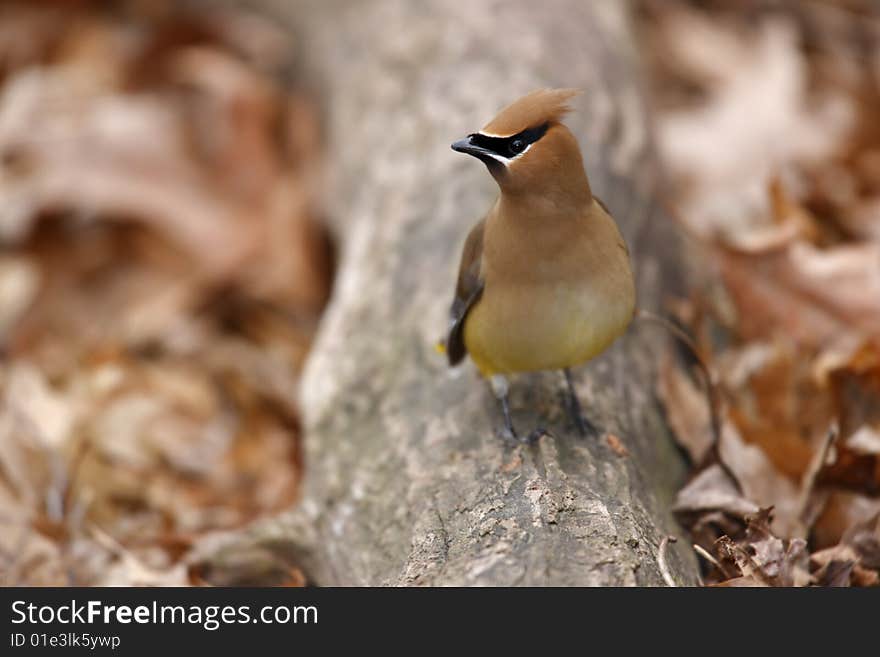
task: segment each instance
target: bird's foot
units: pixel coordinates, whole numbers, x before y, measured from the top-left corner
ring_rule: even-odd
[[[525,443],[530,445],[536,443],[541,437],[545,436],[552,436],[551,432],[546,429],[542,427],[537,427],[526,437],[520,440]]]
[[[523,444],[532,445],[545,435],[553,435],[543,427],[539,427],[530,432],[527,436],[522,436],[516,433],[512,427],[501,427],[496,429],[496,433],[501,439]]]

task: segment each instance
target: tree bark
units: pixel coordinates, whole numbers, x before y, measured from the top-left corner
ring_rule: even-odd
[[[503,106],[532,89],[545,86],[577,86],[585,89],[567,123],[580,138],[594,191],[609,205],[630,245],[637,273],[640,307],[652,307],[678,286],[680,253],[671,223],[658,216],[650,199],[654,169],[638,81],[634,41],[624,2],[565,0],[550,2],[471,0],[465,4],[445,0],[289,3],[274,0],[275,9],[297,25],[303,55],[326,106],[328,158],[332,172],[329,211],[341,251],[335,290],[302,380],[305,474],[302,502],[290,514],[254,529],[254,539],[293,553],[318,585],[661,585],[661,538],[677,530],[668,507],[685,470],[653,393],[654,370],[668,339],[661,331],[634,328],[607,353],[577,373],[578,387],[589,416],[626,448],[613,450],[614,438],[580,438],[568,423],[559,399],[563,381],[556,372],[525,376],[512,382],[512,406],[518,427],[546,426],[553,433],[532,446],[511,445],[493,433],[501,421],[495,400],[470,363],[452,372],[435,346],[445,331],[461,246],[470,227],[487,210],[497,191],[483,166],[450,150],[449,143],[479,128]],[[672,578],[682,585],[697,582],[695,561],[686,543],[679,542],[664,555]]]

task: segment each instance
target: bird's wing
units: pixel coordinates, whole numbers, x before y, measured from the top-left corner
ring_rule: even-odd
[[[593,198],[607,215],[613,219],[613,215],[611,213],[609,209],[606,205],[599,197],[594,195]],[[619,236],[617,244],[629,257],[629,253],[630,254],[628,246],[622,236]]]
[[[485,222],[485,217],[470,232],[465,242],[460,263],[455,295],[450,311],[450,325],[447,341],[447,353],[450,366],[458,364],[464,357],[467,351],[464,341],[463,332],[464,323],[469,311],[479,299],[483,291],[484,283],[481,273],[481,264],[483,249],[483,238]]]

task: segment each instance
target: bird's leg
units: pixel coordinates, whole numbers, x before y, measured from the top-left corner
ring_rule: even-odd
[[[568,400],[567,402],[568,410],[577,429],[581,436],[585,436],[589,433],[595,435],[599,434],[598,428],[586,417],[583,414],[579,400],[575,389],[571,372],[569,368],[563,369],[568,389]]]
[[[518,437],[512,423],[509,406],[508,397],[509,387],[506,377],[499,375],[493,375],[490,379],[490,383],[493,393],[500,403],[504,422],[504,427],[498,431],[503,438],[518,440]]]
[[[507,396],[502,396],[500,400],[504,423],[504,427],[502,431],[505,437],[516,439],[517,435],[511,420],[508,400]]]
[[[537,428],[524,438],[520,438],[514,429],[511,418],[508,397],[509,387],[506,377],[499,375],[493,375],[490,379],[491,388],[494,394],[499,401],[501,406],[504,422],[504,427],[497,432],[504,438],[514,440],[531,444],[548,432],[542,428]]]

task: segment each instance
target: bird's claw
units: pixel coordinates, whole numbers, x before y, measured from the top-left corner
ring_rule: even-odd
[[[497,435],[504,440],[529,445],[533,444],[539,440],[543,435],[552,435],[549,431],[542,427],[536,428],[526,436],[521,436],[515,432],[511,427],[501,427],[495,430]]]
[[[531,432],[528,436],[521,440],[523,443],[531,445],[538,441],[542,437],[546,435],[551,436],[552,434],[548,431],[542,427],[538,427]]]

